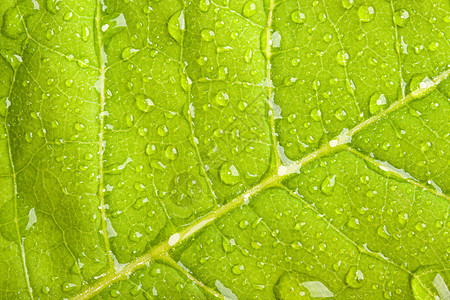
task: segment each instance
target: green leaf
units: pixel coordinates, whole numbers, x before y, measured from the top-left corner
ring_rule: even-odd
[[[261,0],[80,0],[4,0],[0,2],[0,270],[0,299],[92,298],[261,299],[339,298],[446,299],[450,298],[449,145],[450,3],[445,0],[413,1],[357,0],[327,1]]]

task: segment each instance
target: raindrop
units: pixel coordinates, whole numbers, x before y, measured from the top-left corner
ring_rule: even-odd
[[[350,287],[355,288],[359,288],[363,286],[364,282],[364,275],[361,270],[354,266],[351,266],[345,277],[345,281]]]
[[[277,299],[289,300],[298,299],[325,298],[333,297],[335,296],[329,289],[326,284],[309,275],[291,271],[292,272],[284,272],[280,277],[274,286],[273,291]]]
[[[244,273],[245,269],[244,265],[240,264],[238,265],[236,265],[232,267],[232,273],[236,275],[240,275]]]
[[[320,109],[319,109],[316,108],[311,110],[310,115],[314,121],[320,121],[321,119],[321,114],[322,116]]]
[[[222,182],[228,185],[233,185],[239,182],[240,180],[240,175],[238,169],[232,164],[228,162],[226,162],[221,165],[219,173],[220,177],[220,178]]]
[[[402,27],[406,26],[409,20],[409,12],[403,9],[395,11],[393,18],[396,25]]]
[[[168,27],[168,31],[172,38],[179,43],[180,43],[182,38],[183,32],[185,29],[185,21],[184,14],[183,10],[180,10],[172,15],[169,19],[167,26]]]
[[[333,177],[328,176],[324,179],[321,185],[321,191],[326,195],[332,195],[335,187],[335,181],[336,175],[332,176]]]
[[[139,94],[135,97],[137,108],[143,112],[147,112],[151,110],[150,109],[154,107],[154,105],[153,101],[143,94]]]
[[[243,9],[243,15],[248,18],[254,16],[256,13],[256,9],[257,7],[255,2],[253,1],[248,1],[244,4]]]
[[[200,0],[199,3],[199,9],[204,12],[207,12],[209,10],[210,6],[210,0]]]
[[[338,64],[342,66],[346,66],[348,62],[349,58],[349,54],[343,50],[342,50],[338,52],[336,58]]]
[[[209,29],[203,29],[201,32],[202,39],[207,42],[210,42],[214,40],[215,35],[214,31],[213,31]]]
[[[248,49],[245,51],[244,58],[245,62],[250,63],[252,61],[253,55],[253,51],[252,49]]]
[[[335,116],[338,120],[343,121],[347,118],[347,114],[345,110],[346,109],[341,108],[337,110],[336,109]]]
[[[124,48],[121,54],[122,59],[127,60],[132,57],[135,52],[139,52],[138,51],[137,49],[134,49],[130,47],[125,47],[127,48]]]
[[[229,102],[229,98],[228,94],[224,91],[219,91],[214,98],[216,103],[221,106],[225,107],[227,106]]]
[[[157,133],[162,137],[164,137],[168,135],[169,131],[166,125],[160,125],[157,129]]]
[[[173,146],[167,146],[165,150],[165,154],[168,159],[173,161],[174,160],[177,158],[178,154],[177,148]]]
[[[384,94],[378,93],[380,92],[375,92],[370,96],[369,103],[369,112],[373,115],[377,114],[383,110],[385,109],[387,102],[385,97]]]
[[[342,4],[345,9],[349,9],[353,7],[354,3],[354,0],[342,0]]]
[[[298,10],[296,10],[291,13],[291,20],[295,23],[300,24],[305,23],[305,19],[306,19],[305,15],[302,11]]]
[[[373,20],[375,16],[375,8],[372,6],[368,4],[363,4],[365,5],[360,6],[358,10],[358,15],[361,22],[369,22]]]

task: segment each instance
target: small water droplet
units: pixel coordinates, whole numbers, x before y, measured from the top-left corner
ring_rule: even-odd
[[[124,48],[121,54],[122,59],[127,60],[132,57],[135,52],[138,52],[138,50],[130,47],[125,47],[127,48]]]
[[[135,97],[137,108],[143,112],[149,112],[154,106],[154,104],[152,100],[145,95],[143,94],[139,94]]]
[[[170,160],[175,160],[177,158],[178,154],[177,148],[174,146],[168,146],[167,148],[166,146],[165,153],[166,157]]]
[[[199,3],[199,9],[203,12],[207,12],[210,8],[210,0],[200,0]]]
[[[243,7],[243,15],[248,18],[253,16],[255,15],[257,10],[257,6],[255,2],[256,1],[251,0],[246,2]]]
[[[383,110],[385,109],[387,102],[385,97],[384,94],[378,93],[380,92],[375,92],[370,96],[369,103],[369,112],[373,115],[377,114]]]
[[[309,275],[292,271],[287,271],[282,274],[276,283],[273,288],[273,292],[277,299],[284,300],[290,300],[323,298],[327,298],[335,296],[329,289],[325,283]],[[312,270],[311,265],[307,266],[307,271]]]
[[[215,99],[215,102],[221,106],[225,107],[227,106],[229,102],[229,98],[228,94],[224,91],[219,91],[216,95],[214,99]]]
[[[333,177],[328,176],[324,179],[321,185],[321,190],[324,194],[328,195],[332,195],[335,187],[335,181],[336,175],[332,176]]]
[[[235,264],[232,268],[232,273],[236,275],[240,275],[244,273],[245,272],[245,268],[244,265],[240,264],[236,265]]]
[[[203,29],[201,32],[202,39],[207,42],[210,42],[214,40],[215,34],[213,30],[207,29]]]
[[[396,25],[402,27],[406,26],[409,20],[409,12],[404,9],[399,10],[395,11],[393,18]]]
[[[78,285],[74,283],[70,282],[64,282],[62,285],[62,290],[67,293],[70,292],[72,292],[76,290],[77,288],[78,290]]]
[[[360,224],[359,219],[355,218],[351,218],[347,223],[347,227],[348,226],[351,228],[356,229],[360,229],[361,225]]]
[[[291,19],[294,23],[301,24],[305,23],[306,18],[304,13],[300,10],[296,10],[291,13]]]
[[[245,62],[250,63],[252,61],[253,55],[253,50],[251,49],[247,49],[244,54],[244,58]]]
[[[342,66],[346,66],[348,62],[349,58],[349,54],[343,50],[342,50],[338,52],[336,56],[337,63]]]
[[[351,266],[345,277],[345,280],[348,285],[353,288],[360,288],[363,286],[364,282],[364,276],[361,270],[354,266]]]
[[[220,168],[220,172],[219,172],[222,182],[228,185],[233,185],[239,182],[240,180],[240,174],[237,168],[232,164],[228,162],[224,162]]]
[[[320,121],[321,119],[321,115],[322,115],[320,110],[316,108],[311,110],[310,115],[314,121]]]
[[[346,119],[347,119],[347,111],[346,113],[345,109],[341,108],[337,110],[336,109],[335,116],[338,120],[343,121]]]
[[[342,0],[342,6],[346,9],[348,9],[352,8],[354,4],[354,0]]]
[[[389,239],[391,235],[390,234],[387,229],[385,225],[380,225],[377,229],[377,234],[381,237],[385,239]]]
[[[164,137],[168,135],[169,131],[166,125],[160,125],[157,129],[157,133],[162,137]]]
[[[372,6],[368,4],[364,4],[360,6],[358,10],[358,15],[361,22],[368,22],[372,21],[375,17],[375,8]]]
[[[172,15],[169,19],[167,26],[168,27],[168,31],[172,38],[179,43],[180,43],[183,35],[183,31],[185,30],[185,21],[184,14],[183,10],[180,10]]]

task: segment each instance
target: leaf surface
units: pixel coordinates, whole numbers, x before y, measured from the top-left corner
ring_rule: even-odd
[[[1,299],[91,298],[261,299],[340,298],[446,299],[450,297],[449,228],[449,104],[450,10],[449,1],[327,1],[259,0],[131,1],[7,0],[0,3],[0,189],[0,274],[6,274],[0,284]]]

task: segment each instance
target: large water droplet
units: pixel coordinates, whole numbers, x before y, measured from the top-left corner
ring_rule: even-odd
[[[328,176],[324,179],[321,185],[321,190],[324,194],[328,195],[332,195],[334,190],[335,185],[335,181],[336,175],[332,176],[333,177]]]
[[[346,9],[348,9],[352,8],[354,4],[354,0],[342,0],[342,6]]]
[[[134,49],[130,47],[125,47],[127,48],[124,48],[121,54],[122,59],[126,60],[132,57],[134,53],[138,51],[137,49]]]
[[[291,19],[294,23],[301,24],[305,22],[306,18],[304,13],[300,10],[296,10],[291,13]]]
[[[380,92],[376,92],[372,94],[369,100],[369,112],[373,115],[377,114],[383,110],[385,109],[387,102],[385,97],[384,94],[378,93]]]
[[[169,19],[167,26],[168,27],[168,31],[172,38],[176,40],[179,44],[180,43],[182,38],[183,32],[185,29],[185,21],[184,14],[183,10],[180,10],[172,15]]]
[[[58,5],[57,7],[57,3],[60,1],[58,0],[47,0],[46,2],[46,6],[47,10],[53,14],[56,14],[59,10],[60,9]]]
[[[345,281],[350,287],[355,288],[359,288],[363,286],[364,282],[364,276],[361,270],[354,266],[351,266],[345,277]]]
[[[251,17],[256,14],[257,5],[256,5],[255,1],[251,0],[246,2],[243,7],[243,15],[248,18]]]
[[[244,273],[245,271],[245,266],[241,264],[239,264],[232,267],[232,273],[236,275],[240,275]]]
[[[361,22],[368,22],[372,21],[375,17],[375,8],[372,6],[368,4],[365,4],[361,6],[360,7],[358,10],[358,15]]]
[[[219,171],[220,178],[222,182],[228,185],[233,185],[239,182],[240,180],[240,174],[237,168],[232,164],[228,162],[224,162],[220,168],[220,173]]]
[[[199,3],[199,9],[204,12],[207,12],[209,10],[210,6],[210,0],[200,0]]]
[[[409,20],[409,12],[403,9],[395,11],[393,18],[396,25],[402,27],[406,26]]]
[[[213,30],[207,29],[203,29],[201,32],[202,39],[207,42],[210,42],[214,40],[215,34]]]
[[[320,110],[316,108],[311,110],[310,115],[314,121],[320,121],[321,119],[321,115],[322,115]]]
[[[174,146],[168,146],[165,150],[165,154],[168,159],[171,160],[175,160],[177,158],[178,154],[177,148]]]
[[[349,58],[349,54],[343,50],[342,50],[338,52],[336,57],[338,64],[342,66],[346,66],[348,62]]]
[[[334,295],[324,283],[306,274],[291,271],[283,273],[278,280],[273,289],[275,295],[277,299],[288,300],[306,299],[319,298],[323,298],[334,297]]]
[[[449,289],[450,285],[450,271],[436,265],[429,266],[422,266],[417,269],[414,273],[411,280],[411,285],[413,292],[414,297],[416,300],[429,299],[440,299],[444,300],[450,299],[450,293]]]
[[[146,112],[150,111],[150,109],[154,107],[154,105],[153,101],[143,94],[137,94],[135,100],[136,98],[136,104],[139,110]]]
[[[224,91],[219,91],[214,98],[216,103],[223,107],[227,106],[229,102],[229,98],[228,94]]]

